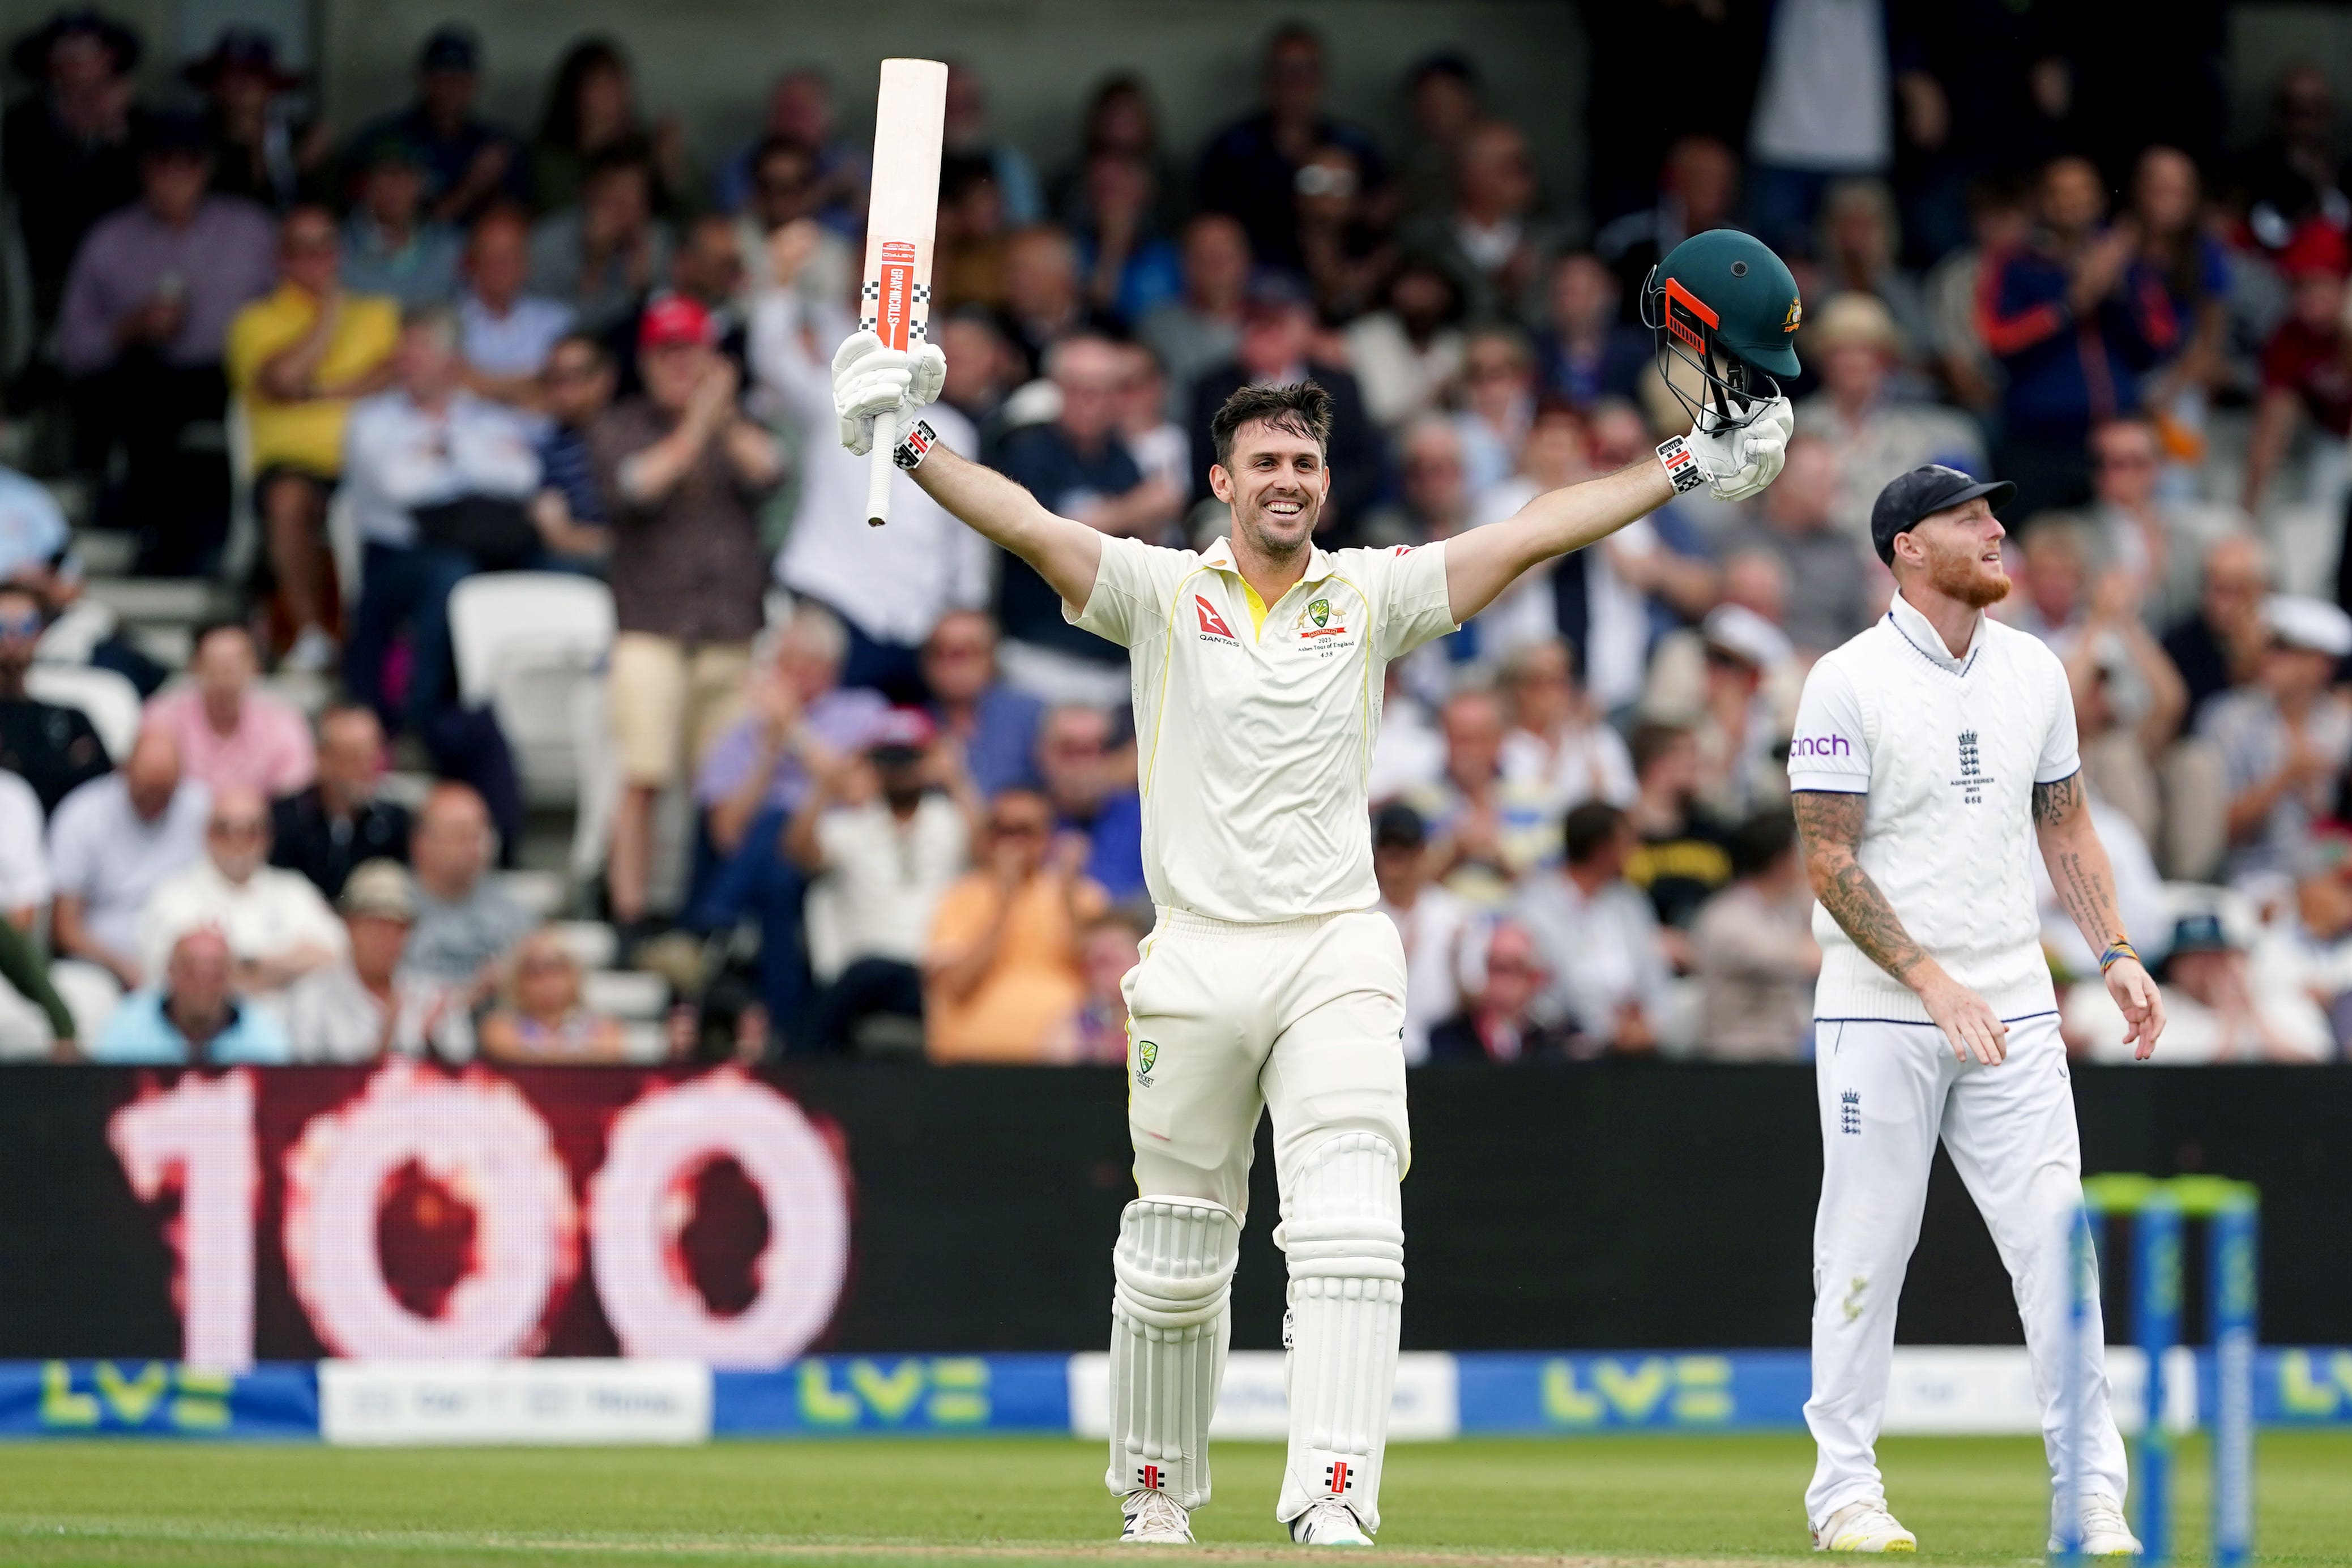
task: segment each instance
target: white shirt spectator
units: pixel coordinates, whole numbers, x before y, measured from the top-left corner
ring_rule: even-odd
[[[454,392],[441,413],[427,413],[396,389],[361,402],[352,411],[345,436],[345,474],[359,534],[367,541],[397,548],[414,547],[419,538],[411,510],[476,494],[521,501],[536,489],[541,472],[530,425],[523,414],[462,390]]]
[[[341,955],[348,950],[348,934],[314,884],[299,873],[261,865],[241,884],[229,882],[209,858],[199,858],[159,884],[138,922],[138,955],[150,974],[164,973],[173,946],[188,932],[207,925],[218,926],[227,940],[233,957],[240,962],[265,961],[304,946],[323,946]]]
[[[576,316],[571,308],[556,300],[529,293],[518,296],[503,317],[494,312],[470,289],[458,301],[459,352],[467,364],[484,374],[500,378],[536,375],[543,368],[554,343],[572,329]]]
[[[1553,1026],[1573,1021],[1597,1040],[1606,1041],[1612,1036],[1619,1012],[1627,1001],[1638,1002],[1651,1020],[1660,1018],[1665,1003],[1669,974],[1652,904],[1645,894],[1620,878],[1603,884],[1589,898],[1562,869],[1537,874],[1523,883],[1509,912],[1535,936],[1553,979],[1533,1008],[1538,1019]]]
[[[59,564],[70,540],[69,524],[47,486],[13,469],[0,466],[0,581],[26,572],[49,570]],[[79,576],[79,566],[67,560],[62,570],[67,577]]]
[[[1368,799],[1376,804],[1434,786],[1444,772],[1445,747],[1428,706],[1414,692],[1391,688],[1383,704],[1379,732],[1374,743],[1367,784]],[[1412,662],[1410,658],[1391,667],[1402,674],[1402,666]]]
[[[1640,697],[1649,648],[1651,623],[1646,600],[1612,568],[1615,552],[1644,557],[1664,548],[1646,517],[1622,528],[1599,547],[1582,552],[1589,616],[1584,657],[1587,690],[1601,712],[1612,713]],[[1494,659],[1515,647],[1559,636],[1552,573],[1557,563],[1548,562],[1523,575],[1476,618],[1481,660]],[[1474,507],[1473,526],[1482,526],[1513,517],[1543,489],[1537,480],[1518,474],[1484,491]]]
[[[88,782],[61,800],[49,825],[48,850],[54,893],[80,899],[89,936],[110,951],[125,955],[139,953],[140,915],[154,891],[169,877],[203,858],[211,802],[209,789],[193,781],[183,781],[164,812],[152,823],[142,819],[132,806],[123,779],[118,772]]]
[[[1417,1065],[1429,1058],[1429,1030],[1462,1009],[1460,966],[1463,934],[1472,918],[1471,905],[1441,885],[1421,887],[1409,912],[1383,899],[1377,907],[1396,925],[1406,956],[1407,974],[1403,1046],[1406,1063]]]
[[[298,1062],[351,1064],[374,1061],[386,1039],[384,1005],[365,987],[350,962],[341,962],[311,973],[287,988],[279,1007]],[[413,1059],[432,1053],[446,1061],[470,1060],[475,1048],[470,1019],[463,999],[446,985],[404,972],[394,981],[394,1015],[389,1035],[390,1053]]]
[[[1750,135],[1750,154],[1757,162],[1786,168],[1831,172],[1862,172],[1885,169],[1892,151],[1888,52],[1883,0],[1780,0],[1770,12],[1772,19]]]
[[[43,816],[37,797],[25,779],[12,772],[0,771],[0,918],[14,911],[47,905],[52,894],[52,881],[43,837]]]
[[[2174,916],[2149,846],[2130,819],[2096,794],[2088,794],[2087,803],[2094,830],[2108,856],[2113,873],[2118,914],[2146,965],[2160,965],[2169,947]],[[2058,900],[2047,866],[2037,853],[2033,864],[2041,912],[2042,946],[2063,972],[2077,977],[2095,976],[2099,959]]]
[[[1384,430],[1398,431],[1412,419],[1437,410],[1446,389],[1459,373],[1464,348],[1464,334],[1451,328],[1433,332],[1426,345],[1415,347],[1396,314],[1384,310],[1366,314],[1349,325],[1344,333],[1349,362],[1358,377],[1369,413]]]
[[[1606,723],[1596,721],[1565,730],[1556,747],[1540,736],[1517,727],[1507,733],[1500,745],[1500,772],[1507,782],[1537,787],[1547,792],[1550,809],[1559,813],[1595,798],[1619,807],[1630,806],[1639,790],[1628,747],[1616,730]]]
[[[791,534],[777,559],[777,578],[788,590],[820,600],[878,642],[919,645],[947,610],[984,607],[991,593],[992,545],[948,514],[904,473],[893,475],[889,527],[872,529],[864,519],[869,463],[840,446],[827,354],[855,326],[845,311],[809,304],[793,290],[771,290],[755,306],[750,327],[750,359],[754,373],[798,434],[800,491]],[[940,402],[924,412],[942,444],[966,456],[977,455],[977,435],[968,419]]]
[[[940,895],[968,867],[969,835],[963,811],[943,794],[924,795],[911,818],[901,822],[882,800],[825,811],[814,829],[833,896],[812,909],[813,928],[823,912],[833,930],[811,933],[812,946],[840,955],[845,964],[865,958],[888,958],[911,965],[918,963]]]

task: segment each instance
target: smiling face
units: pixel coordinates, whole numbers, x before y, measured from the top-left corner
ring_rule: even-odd
[[[2001,542],[2007,534],[1985,499],[1981,497],[1931,515],[1895,539],[1897,580],[1906,588],[1917,582],[1979,610],[1999,601],[2009,593],[2011,584],[2002,559]]]
[[[1212,491],[1232,507],[1235,534],[1258,554],[1279,560],[1306,548],[1314,532],[1329,489],[1330,478],[1321,443],[1300,428],[1257,419],[1235,429],[1228,461],[1211,468]]]

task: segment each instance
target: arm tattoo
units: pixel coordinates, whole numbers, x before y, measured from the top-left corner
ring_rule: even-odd
[[[2095,950],[2126,934],[2115,900],[2112,873],[2087,812],[2087,800],[2079,772],[2051,784],[2036,784],[2032,790],[2032,810],[2046,865],[2062,906]]]
[[[1815,895],[1857,947],[1893,977],[1902,981],[1928,956],[1910,936],[1881,890],[1853,858],[1865,819],[1867,798],[1864,794],[1807,790],[1792,793],[1791,802],[1803,840]]]
[[[2031,791],[2031,812],[2037,829],[2058,826],[2074,812],[2084,808],[2084,796],[2079,771],[2062,779],[2047,784],[2035,783]]]

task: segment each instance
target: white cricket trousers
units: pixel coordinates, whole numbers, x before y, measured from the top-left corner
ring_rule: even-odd
[[[2069,1456],[2062,1404],[2068,1310],[2066,1226],[2081,1202],[2080,1151],[2065,1052],[2054,1013],[2009,1021],[2007,1059],[1994,1067],[1958,1061],[1934,1026],[1878,1020],[1818,1022],[1816,1064],[1825,1172],[1813,1242],[1812,1389],[1804,1411],[1820,1452],[1806,1503],[1815,1529],[1849,1503],[1885,1500],[1874,1450],[1885,1406],[1897,1306],[1908,1259],[1916,1244],[1932,1159],[1939,1136],[1985,1220],[2010,1276],[2022,1322],[2053,1479]],[[2083,1350],[2087,1437],[2082,1458],[2084,1490],[2124,1500],[2127,1480],[2125,1448],[2109,1408],[2100,1309],[2094,1292]]]
[[[1244,1221],[1255,1130],[1262,1113],[1271,1113],[1281,1221],[1276,1232],[1290,1272],[1285,1344],[1290,1351],[1290,1448],[1276,1516],[1287,1521],[1321,1497],[1339,1496],[1372,1529],[1394,1376],[1402,1274],[1399,1183],[1410,1158],[1402,1040],[1406,963],[1394,925],[1375,909],[1262,925],[1235,925],[1164,909],[1124,988],[1130,1013],[1129,1119],[1139,1197],[1208,1198]],[[1114,1472],[1114,1491],[1133,1484]]]

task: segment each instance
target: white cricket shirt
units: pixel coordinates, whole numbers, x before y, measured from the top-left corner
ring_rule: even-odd
[[[2075,722],[2063,666],[2040,640],[1982,617],[1964,655],[1952,659],[1930,622],[1897,593],[1886,617],[1818,662],[1806,681],[1790,747],[1790,789],[1863,793],[1869,797],[1857,861],[1885,894],[1906,931],[1958,981],[1978,992],[2003,1020],[2054,1011],[2055,995],[2041,947],[2032,857],[2039,852],[2030,810],[2032,786],[2062,780],[2078,770]],[[1815,999],[1816,1019],[1931,1022],[1917,996],[1862,954],[1825,909],[1815,906],[1812,928],[1825,953]]]
[[[1370,854],[1367,784],[1388,662],[1456,627],[1450,612],[1442,543],[1393,550],[1313,549],[1304,578],[1257,615],[1225,538],[1199,553],[1106,537],[1097,580],[1083,611],[1063,610],[1069,622],[1129,649],[1143,810],[1143,861],[1153,902],[1233,923],[1266,923],[1373,907],[1379,899]]]

